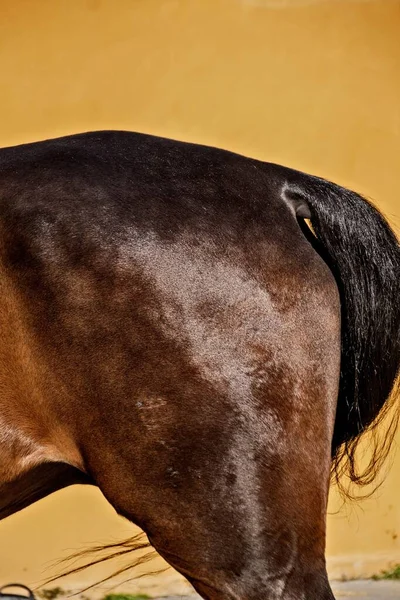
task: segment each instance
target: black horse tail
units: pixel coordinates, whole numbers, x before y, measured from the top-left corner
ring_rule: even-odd
[[[354,484],[367,485],[372,482],[388,456],[395,434],[400,411],[390,411],[398,384],[400,357],[400,247],[395,235],[382,215],[372,204],[357,194],[327,181],[306,175],[292,172],[283,188],[282,196],[296,206],[300,225],[310,240],[310,231],[301,217],[309,217],[313,228],[312,243],[330,267],[338,285],[341,301],[342,322],[341,339],[341,369],[337,410],[332,445],[332,474],[337,483],[344,473]],[[373,434],[369,464],[359,467],[356,460],[356,451],[363,436],[368,430]],[[390,418],[389,426],[377,432],[377,427],[388,414]]]

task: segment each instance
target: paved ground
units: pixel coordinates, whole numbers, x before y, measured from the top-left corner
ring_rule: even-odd
[[[383,599],[390,600],[400,600],[400,581],[374,581],[368,580],[366,581],[334,582],[332,583],[332,587],[337,600],[379,600]]]
[[[332,587],[337,600],[400,600],[400,581],[372,581],[368,580],[366,581],[333,582]],[[199,596],[171,596],[162,598],[162,600],[199,600]]]

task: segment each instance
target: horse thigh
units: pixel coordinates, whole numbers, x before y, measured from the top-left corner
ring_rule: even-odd
[[[88,459],[92,476],[117,511],[143,528],[152,544],[169,563],[189,579],[202,596],[213,600],[222,599],[259,600],[269,598],[319,600],[333,598],[327,579],[324,560],[326,507],[330,462],[330,444],[333,419],[332,403],[326,399],[327,385],[312,372],[289,378],[290,365],[281,365],[268,380],[271,388],[244,398],[239,385],[226,393],[198,380],[182,383],[182,397],[174,403],[167,397],[150,398],[143,396],[136,404],[140,405],[138,423],[128,431],[126,418],[121,420],[106,445],[100,445]],[[253,390],[260,389],[260,376],[252,374]]]

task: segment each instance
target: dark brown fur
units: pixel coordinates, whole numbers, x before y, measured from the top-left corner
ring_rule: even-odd
[[[128,133],[102,132],[35,144],[0,152],[0,324],[2,335],[0,350],[0,519],[65,485],[84,482],[96,484],[119,513],[142,527],[161,556],[188,578],[203,597],[214,600],[331,599],[324,558],[326,508],[340,364],[340,302],[334,275],[300,230],[293,207],[282,199],[282,169],[221,151]]]

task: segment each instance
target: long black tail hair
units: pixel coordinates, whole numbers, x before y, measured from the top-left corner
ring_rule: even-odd
[[[397,385],[400,361],[400,248],[395,235],[382,215],[371,203],[356,193],[322,179],[293,171],[293,180],[287,182],[283,192],[287,198],[308,205],[313,233],[312,243],[330,267],[335,277],[340,292],[342,317],[341,334],[341,369],[338,401],[332,446],[332,475],[337,482],[343,482],[342,475],[347,475],[350,481],[361,486],[371,484],[387,458],[395,435],[400,410],[390,411]],[[363,467],[356,460],[356,451],[363,436],[366,431],[371,431],[372,441],[370,459]],[[376,428],[389,414],[388,427]],[[306,233],[303,220],[302,228],[310,240],[310,229]]]

